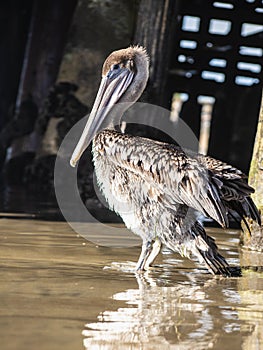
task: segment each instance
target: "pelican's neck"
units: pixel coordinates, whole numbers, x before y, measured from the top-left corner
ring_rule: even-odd
[[[127,101],[126,99],[125,103],[122,98],[120,102],[115,104],[115,105],[110,112],[105,121],[105,125],[103,129],[103,126],[102,129],[114,130],[120,132],[121,132],[121,127],[122,119],[125,113],[135,102],[136,101]]]
[[[121,125],[121,120],[124,114],[132,105],[136,103],[141,96],[147,84],[148,79],[149,75],[149,63],[143,50],[142,53],[135,55],[135,61],[136,69],[137,71],[131,83],[109,114],[107,118],[107,122],[106,127],[108,129],[120,131]]]
[[[131,84],[120,100],[119,102],[124,102],[130,104],[129,106],[135,103],[141,96],[146,87],[149,76],[149,62],[145,52],[140,50],[139,51],[135,56],[134,61],[135,61],[136,73],[133,80]]]

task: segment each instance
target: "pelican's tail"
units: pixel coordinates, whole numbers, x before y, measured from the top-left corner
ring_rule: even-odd
[[[217,246],[213,238],[207,235],[204,229],[200,223],[197,221],[192,229],[192,233],[194,237],[195,249],[195,254],[199,259],[201,263],[203,262],[211,273],[215,275],[221,275],[227,277],[236,276],[240,276],[240,269],[230,268],[230,267],[224,257],[220,254],[219,254]]]

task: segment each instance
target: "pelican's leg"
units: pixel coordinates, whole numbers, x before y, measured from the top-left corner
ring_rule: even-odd
[[[143,242],[140,256],[137,263],[136,267],[136,271],[144,271],[145,269],[144,267],[147,259],[151,253],[152,249],[152,242],[150,241],[145,241],[147,242]]]
[[[144,266],[144,270],[150,269],[149,268],[159,253],[162,245],[158,237],[153,244],[152,247],[152,249],[145,262]]]

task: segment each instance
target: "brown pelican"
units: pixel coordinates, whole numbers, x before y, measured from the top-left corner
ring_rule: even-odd
[[[246,177],[238,169],[207,156],[186,152],[177,146],[148,139],[124,134],[115,130],[112,112],[117,103],[126,102],[124,109],[138,99],[142,93],[147,83],[149,72],[149,58],[144,48],[137,46],[112,52],[105,61],[102,71],[102,79],[94,105],[84,130],[71,158],[71,165],[75,166],[77,162],[89,144],[93,139],[93,146],[92,150],[96,174],[99,185],[107,200],[111,209],[121,216],[127,227],[142,238],[142,250],[137,265],[137,271],[147,270],[158,254],[163,244],[172,250],[178,252],[183,256],[197,258],[204,263],[211,273],[229,276],[231,271],[224,257],[219,254],[214,239],[208,236],[197,218],[200,213],[214,219],[223,227],[228,227],[228,215],[234,211],[242,218],[248,217],[260,221],[259,214],[250,196],[253,190],[246,182]],[[119,114],[119,123],[122,116],[123,110]]]

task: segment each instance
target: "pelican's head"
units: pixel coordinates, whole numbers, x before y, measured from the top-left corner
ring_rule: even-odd
[[[109,125],[113,124],[111,117],[111,112],[116,104],[125,102],[126,109],[131,104],[137,101],[145,88],[148,79],[149,71],[149,59],[145,49],[139,46],[136,46],[112,52],[107,58],[104,63],[102,71],[102,78],[98,92],[93,107],[86,125],[78,143],[71,158],[70,164],[74,167],[91,141],[102,128],[102,123],[104,128],[108,127]]]

